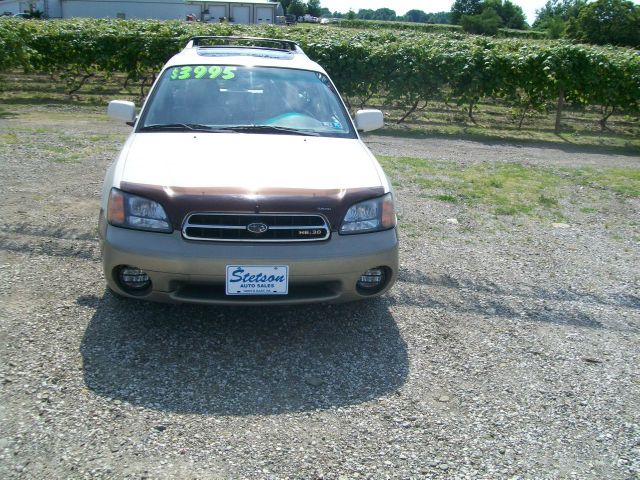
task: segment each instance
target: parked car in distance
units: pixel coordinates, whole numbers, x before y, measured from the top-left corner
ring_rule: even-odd
[[[12,14],[9,15],[13,18],[32,19],[46,19],[49,17],[48,16],[39,11],[35,11],[31,13],[27,12],[18,13],[11,15]]]
[[[104,274],[109,288],[118,295],[156,301],[214,304],[280,304],[351,301],[375,297],[389,290],[395,281],[398,273],[398,248],[394,194],[382,168],[357,133],[381,128],[384,116],[377,110],[359,110],[352,120],[336,88],[323,68],[309,59],[294,41],[232,37],[195,37],[163,67],[137,117],[133,102],[111,101],[107,113],[134,126],[119,155],[105,176],[99,221]]]

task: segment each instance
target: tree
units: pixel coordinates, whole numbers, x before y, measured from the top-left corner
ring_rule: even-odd
[[[359,10],[356,15],[356,18],[361,19],[370,20],[374,19],[374,14],[375,14],[374,10],[370,9],[359,9]]]
[[[295,15],[297,17],[304,16],[306,9],[306,5],[300,0],[291,0],[289,5],[286,11],[287,14]]]
[[[504,27],[516,29],[524,29],[528,26],[525,20],[525,17],[522,8],[514,4],[509,0],[485,0],[482,5],[482,12],[488,8],[492,8],[501,18]]]
[[[359,9],[355,17],[359,19],[370,20],[396,20],[396,12],[390,9],[386,8],[382,8],[377,10],[367,9]]]
[[[465,31],[470,33],[488,35],[496,35],[498,30],[503,24],[501,17],[491,8],[485,8],[480,15],[463,15],[461,19],[461,23]]]
[[[410,22],[421,23],[444,24],[450,24],[450,12],[444,12],[426,13],[421,10],[413,9],[415,10],[410,10],[402,17],[398,17]]]
[[[578,16],[580,9],[588,2],[585,0],[548,0],[544,7],[536,11],[536,19],[533,24],[533,28],[538,28],[549,19],[554,18],[559,18],[565,22]]]
[[[567,22],[566,22],[559,16],[553,16],[551,17],[547,17],[544,21],[544,23],[539,24],[541,29],[546,31],[548,37],[552,39],[557,39],[563,36],[565,32]]]
[[[387,8],[379,8],[381,9],[377,9],[374,13],[374,19],[377,20],[392,21],[396,19],[396,13],[394,10]]]
[[[420,23],[426,23],[428,18],[427,14],[423,10],[412,9],[407,12],[404,17],[405,21]]]
[[[280,0],[280,2],[282,6],[285,13],[288,13],[288,9],[291,2],[291,0]],[[275,1],[273,0],[272,0],[270,1]]]
[[[331,17],[332,15],[331,11],[327,8],[326,7],[322,7],[320,10],[320,16],[325,17]]]
[[[354,20],[356,17],[356,13],[351,9],[348,11],[345,18],[349,20]]]
[[[317,17],[321,16],[321,7],[320,0],[308,0],[306,7],[306,13],[307,13],[312,16]]]
[[[522,30],[528,28],[523,10],[520,6],[516,5],[509,0],[503,0],[501,8],[497,12],[503,21],[504,27],[509,28]]]
[[[451,22],[454,24],[460,24],[462,16],[465,15],[469,16],[474,15],[479,15],[482,11],[482,0],[455,0],[451,10]]]
[[[436,12],[434,13],[427,13],[427,18],[426,22],[436,24],[451,24],[451,12]]]
[[[586,0],[548,0],[544,7],[536,11],[536,20],[532,23],[533,28],[546,31],[549,38],[559,38],[564,35],[567,24],[570,19],[578,16],[580,9],[586,5]]]
[[[609,44],[633,47],[640,47],[640,7],[635,6],[631,1],[623,0],[598,0],[583,7],[576,18],[570,20],[566,30],[567,36],[581,41],[598,44]]]

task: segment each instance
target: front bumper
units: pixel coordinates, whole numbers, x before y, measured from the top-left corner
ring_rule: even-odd
[[[390,289],[396,279],[398,270],[398,243],[396,230],[343,236],[333,232],[329,240],[320,242],[263,244],[235,243],[223,243],[185,240],[179,231],[168,234],[146,232],[113,227],[101,219],[101,245],[104,273],[108,286],[118,294],[153,301],[235,305],[286,304],[321,302],[345,302],[378,296]],[[225,291],[225,267],[231,265],[289,265],[289,293],[285,295],[261,296],[226,296]],[[152,283],[151,289],[134,296],[123,290],[116,280],[115,270],[123,264],[140,268],[148,274]],[[374,294],[361,294],[355,284],[364,271],[379,266],[387,267],[388,278],[384,288]]]

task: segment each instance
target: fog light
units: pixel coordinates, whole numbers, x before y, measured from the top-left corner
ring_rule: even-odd
[[[357,288],[363,291],[363,293],[373,293],[376,291],[381,289],[385,282],[386,278],[385,272],[382,267],[377,267],[368,270],[362,274],[357,282]]]
[[[119,268],[118,277],[119,282],[125,291],[134,291],[138,292],[147,289],[151,285],[151,281],[147,273],[137,267],[127,266],[123,266]]]

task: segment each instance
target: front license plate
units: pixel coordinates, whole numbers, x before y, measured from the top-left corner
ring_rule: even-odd
[[[228,265],[226,268],[226,295],[286,295],[288,292],[288,266],[284,265],[274,266],[262,266]]]

